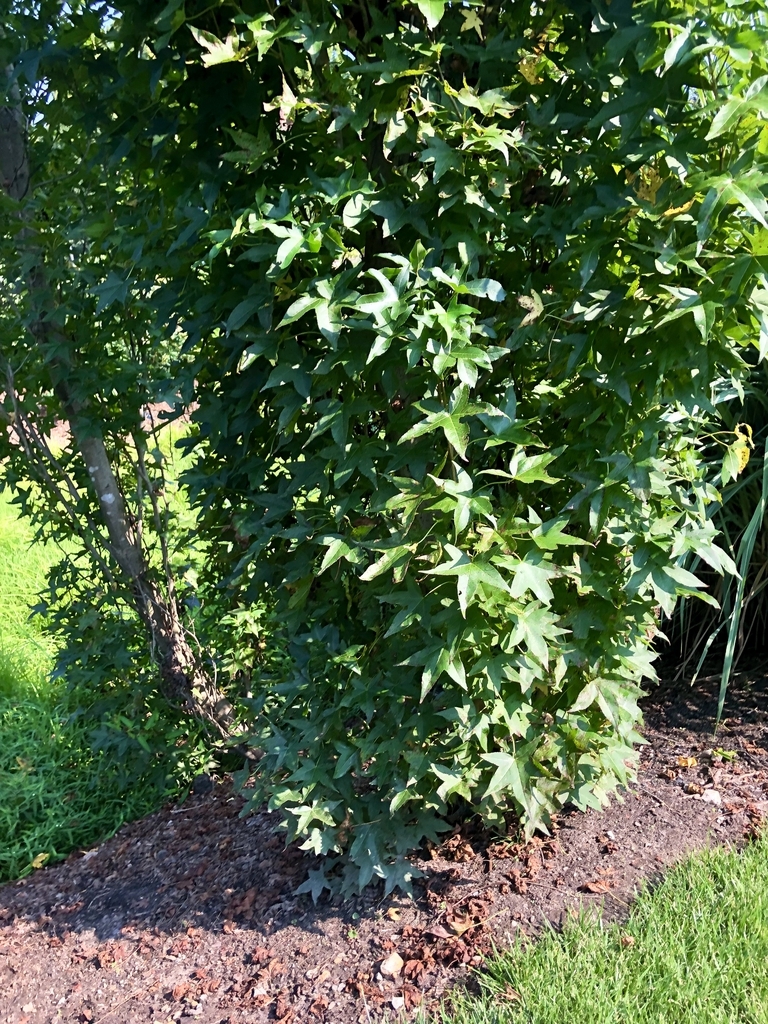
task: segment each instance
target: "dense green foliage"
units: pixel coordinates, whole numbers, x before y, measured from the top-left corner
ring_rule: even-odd
[[[20,58],[4,40],[30,110],[46,111],[30,128],[42,186],[34,194],[37,228],[59,297],[56,316],[77,336],[81,386],[124,473],[157,565],[182,575],[189,561],[182,542],[168,553],[174,510],[156,503],[163,461],[137,426],[142,402],[162,397],[198,403],[185,447],[195,458],[186,475],[197,516],[195,545],[206,553],[199,578],[186,574],[204,610],[186,624],[217,627],[205,641],[212,656],[226,648],[254,740],[263,750],[254,797],[281,809],[289,831],[319,853],[349,853],[346,884],[408,884],[407,852],[468,807],[494,822],[514,810],[531,831],[567,801],[597,807],[630,776],[640,682],[654,676],[650,646],[659,614],[701,584],[681,563],[693,553],[718,572],[734,566],[717,546],[707,508],[718,496],[703,468],[698,434],[722,382],[739,389],[749,345],[763,356],[768,333],[764,255],[768,229],[764,4],[571,3],[307,2],[279,6],[172,1],[159,13],[154,4],[123,0],[114,4],[44,4],[37,19],[15,18],[30,47]],[[3,310],[3,352],[26,375],[16,389],[36,398],[45,353],[21,337],[19,312]],[[120,582],[97,590],[97,621],[133,628],[119,606]],[[78,575],[61,578],[56,599],[66,612],[72,584],[86,606],[95,594],[85,559]],[[86,511],[85,466],[67,466]],[[23,454],[10,450],[13,484],[24,484]],[[81,606],[67,627],[77,640],[90,612]],[[227,645],[224,621],[256,641]],[[734,437],[727,456],[738,471],[744,440]],[[272,647],[263,651],[263,609],[271,616]],[[328,882],[322,868],[308,883],[315,894]],[[50,506],[35,507],[44,526],[56,521]]]
[[[719,93],[696,96],[718,46],[696,46],[714,26],[682,23],[672,37],[651,5],[631,14],[616,4],[587,19],[565,8],[506,6],[492,18],[440,5],[378,11],[354,35],[326,8],[277,23],[245,21],[240,46],[254,46],[261,104],[278,108],[268,125],[280,158],[270,163],[266,143],[236,138],[257,202],[235,207],[233,229],[216,233],[210,273],[239,288],[218,307],[227,329],[202,381],[201,416],[213,436],[204,468],[226,494],[243,551],[233,551],[234,580],[276,595],[295,649],[293,676],[266,697],[268,790],[310,846],[325,853],[349,842],[363,882],[413,845],[459,798],[489,817],[512,801],[532,828],[566,799],[596,804],[626,775],[640,678],[652,674],[647,650],[655,604],[671,611],[675,596],[699,585],[676,561],[690,549],[722,567],[704,505],[714,494],[699,477],[694,421],[719,373],[740,369],[739,343],[750,340],[750,310],[723,297],[750,294],[763,270],[730,218],[718,232],[718,191],[763,218],[759,167],[748,161],[734,180],[721,174],[723,140],[701,108]],[[213,82],[225,53],[198,31]],[[279,68],[287,75],[279,100],[269,93]],[[224,526],[218,501],[203,522]]]
[[[764,1024],[768,1019],[768,897],[764,883],[768,860],[768,844],[764,839],[739,852],[716,849],[697,856],[672,869],[659,887],[640,895],[625,925],[603,925],[587,912],[568,921],[561,935],[549,930],[534,946],[522,941],[490,963],[489,977],[481,980],[483,992],[479,999],[457,997],[438,1019],[450,1024],[736,1024]]]

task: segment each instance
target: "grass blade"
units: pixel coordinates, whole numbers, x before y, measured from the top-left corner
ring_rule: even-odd
[[[730,620],[721,678],[715,727],[716,731],[721,719],[726,694],[732,671],[735,648],[741,617],[745,585],[758,533],[763,523],[768,497],[768,445],[764,451],[763,462],[761,496],[739,544],[738,558],[739,578],[734,605]]]

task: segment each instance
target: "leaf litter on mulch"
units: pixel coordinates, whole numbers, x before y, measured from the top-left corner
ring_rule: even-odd
[[[495,943],[509,943],[519,934],[535,935],[546,921],[558,925],[570,908],[591,903],[609,918],[625,917],[635,890],[684,855],[711,842],[740,844],[768,817],[768,696],[764,687],[744,685],[730,692],[723,726],[712,739],[715,692],[658,688],[646,702],[646,746],[642,747],[638,785],[603,812],[566,812],[558,818],[549,837],[537,836],[529,844],[490,834],[471,821],[417,859],[426,876],[415,885],[413,900],[372,890],[344,903],[294,895],[314,860],[275,834],[275,817],[263,811],[240,819],[241,800],[227,782],[127,826],[104,844],[0,889],[0,1024],[43,1024],[47,1022],[199,1021],[203,1024],[256,1024],[276,1019],[284,1024],[372,1022],[388,1014],[408,1017],[417,1007],[434,1005],[454,983],[470,983]]]

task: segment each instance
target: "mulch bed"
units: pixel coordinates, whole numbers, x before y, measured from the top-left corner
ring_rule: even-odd
[[[768,695],[765,684],[742,683],[730,692],[723,725],[713,741],[714,684],[699,686],[695,691],[658,688],[646,703],[646,738],[638,786],[603,812],[563,813],[550,838],[541,837],[526,846],[466,827],[417,860],[426,877],[416,884],[414,900],[373,890],[342,904],[293,894],[314,860],[293,846],[286,850],[267,812],[240,819],[242,802],[225,779],[210,791],[123,827],[111,841],[0,889],[0,1022],[14,1024],[199,1021],[203,1024],[259,1024],[263,1022],[349,1024],[411,1015],[418,1005],[432,1006],[454,983],[469,983],[495,942],[508,943],[521,934],[534,935],[546,921],[559,924],[568,910],[584,904],[602,908],[605,917],[623,917],[636,890],[686,853],[712,843],[739,845],[759,828],[768,811]],[[716,753],[717,748],[737,753],[731,760]]]

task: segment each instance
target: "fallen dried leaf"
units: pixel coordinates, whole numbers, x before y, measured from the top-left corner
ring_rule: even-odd
[[[389,920],[394,921],[398,921],[400,917],[400,909],[393,907],[389,907],[386,912],[386,916]]]
[[[684,787],[684,792],[689,795],[699,795],[703,793],[703,787],[699,784],[692,782],[688,782]]]
[[[697,758],[690,756],[684,757],[680,756],[682,757],[678,757],[677,762],[678,766],[685,768],[694,767],[698,764]]]
[[[419,1006],[422,1001],[422,994],[415,986],[406,984],[403,987],[402,991],[405,1003],[405,1009],[409,1011],[414,1008]]]
[[[451,837],[444,843],[440,849],[440,853],[448,860],[456,862],[466,862],[474,859],[475,853],[471,845],[462,836],[457,834]]]
[[[95,947],[80,947],[82,948],[75,949],[72,954],[72,962],[79,962],[89,960],[97,955],[98,951]]]
[[[620,941],[622,947],[629,948],[634,946],[636,941],[634,937],[629,935],[625,934],[621,936]]]
[[[518,845],[510,841],[502,841],[491,845],[488,849],[488,854],[490,858],[497,859],[506,859],[515,856],[518,850]]]
[[[409,978],[416,978],[425,970],[426,966],[423,960],[415,959],[416,958],[406,961],[403,974]]]
[[[473,917],[467,914],[456,916],[447,920],[448,925],[455,934],[459,936],[463,935],[469,930],[477,926]]]
[[[601,879],[584,882],[579,888],[580,891],[587,892],[593,894],[604,894],[609,892],[611,888],[610,883]]]
[[[615,836],[609,836],[606,834],[601,834],[597,840],[600,845],[602,854],[612,854],[618,851],[619,847],[618,843],[615,840]]]
[[[743,748],[746,752],[760,755],[764,755],[766,752],[764,748],[750,741],[745,740],[742,745]],[[735,753],[730,751],[726,753]]]
[[[520,993],[510,985],[508,983],[500,994],[502,998],[510,1002],[522,1002],[522,997]]]
[[[443,939],[448,939],[452,937],[450,932],[448,932],[441,924],[437,923],[423,929],[423,934],[433,937]]]
[[[293,1019],[293,1010],[284,993],[278,995],[275,1005],[275,1015],[276,1019],[288,1022]]]
[[[514,890],[517,894],[524,895],[528,892],[528,885],[520,869],[512,869],[506,876],[511,882]]]
[[[328,999],[323,996],[318,996],[309,1007],[309,1012],[318,1017],[323,1015],[329,1004]]]

